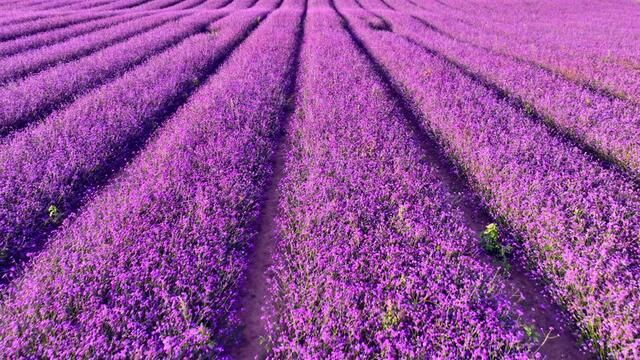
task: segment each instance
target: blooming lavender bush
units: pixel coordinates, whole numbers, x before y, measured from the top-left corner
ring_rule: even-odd
[[[44,117],[67,100],[118,76],[139,63],[194,34],[207,31],[207,26],[215,19],[223,14],[204,13],[191,16],[163,25],[91,55],[69,63],[59,65],[19,81],[8,84],[0,89],[0,136]]]
[[[491,270],[474,260],[474,242],[456,218],[462,215],[451,207],[452,196],[446,193],[420,155],[420,148],[408,129],[408,124],[344,29],[336,13],[319,5],[307,16],[302,61],[299,106],[291,121],[292,145],[287,155],[279,222],[279,241],[272,290],[271,346],[275,358],[328,358],[359,357],[420,358],[491,357],[514,356],[526,348],[507,299],[501,296],[501,284]]]
[[[39,125],[18,134],[1,146],[0,155],[0,202],[4,210],[0,214],[0,248],[6,255],[2,260],[3,264],[14,255],[19,256],[38,242],[38,234],[51,225],[44,210],[52,204],[66,212],[81,200],[81,194],[101,177],[109,176],[116,168],[135,148],[137,142],[143,142],[150,132],[167,114],[168,109],[183,100],[185,93],[195,88],[199,83],[247,32],[254,28],[263,12],[240,13],[217,24],[215,34],[209,32],[196,35],[167,52],[161,54],[117,80],[88,94],[61,111],[53,114]]]
[[[236,51],[215,76],[206,82],[117,180],[97,196],[78,217],[55,236],[48,249],[34,261],[34,265],[9,291],[0,310],[0,352],[2,356],[93,357],[198,357],[220,355],[225,343],[233,340],[237,323],[234,310],[237,287],[246,265],[246,251],[253,233],[262,189],[270,173],[268,162],[286,101],[283,91],[287,84],[301,11],[284,10],[270,15]],[[228,17],[240,26],[242,15]]]
[[[446,60],[390,32],[372,30],[365,18],[370,14],[354,13],[352,20],[357,33],[361,36],[370,50],[389,72],[422,114],[424,128],[435,135],[466,173],[496,215],[504,219],[524,241],[523,246],[531,263],[549,283],[549,289],[573,314],[588,338],[605,353],[610,352],[627,356],[637,353],[640,342],[638,335],[640,292],[638,272],[638,234],[640,230],[640,196],[630,180],[601,166],[573,145],[555,136],[543,125],[531,119]]]
[[[133,24],[127,23],[76,38],[67,41],[31,51],[23,54],[19,54],[0,60],[0,83],[5,83],[11,80],[18,79],[30,73],[38,72],[58,63],[72,60],[123,40],[176,18],[176,14],[163,14],[165,13],[137,20],[131,20]]]
[[[357,0],[7,0],[0,2],[0,358],[267,358],[271,359],[640,358],[640,127],[638,4],[629,1]]]
[[[3,42],[0,46],[0,56],[6,56],[13,55],[17,53],[57,43],[77,36],[81,36],[88,33],[110,27],[134,18],[139,15],[135,14],[126,13],[124,14],[108,14],[103,18],[98,19],[75,25],[69,26],[59,29],[22,37],[14,40]]]

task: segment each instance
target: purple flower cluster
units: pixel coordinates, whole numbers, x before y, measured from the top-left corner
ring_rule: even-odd
[[[21,24],[19,23],[31,22],[42,18],[46,15],[29,13],[23,13],[21,12],[16,14],[10,14],[10,13],[6,15],[2,18],[0,18],[0,25],[4,26],[8,25]]]
[[[54,30],[36,34],[0,43],[0,56],[3,57],[13,55],[20,52],[54,44],[74,37],[79,36],[95,31],[110,27],[134,18],[140,15],[126,13],[120,15],[110,14],[103,18]]]
[[[52,0],[54,1],[41,2],[35,5],[30,9],[33,9],[39,11],[58,11],[63,7],[74,2],[71,0]]]
[[[173,0],[174,5],[169,6],[162,9],[171,10],[188,10],[193,9],[204,3],[207,0],[183,0],[185,1],[177,0],[179,1]]]
[[[0,60],[0,84],[17,79],[31,73],[41,71],[58,63],[77,59],[151,29],[169,21],[177,19],[179,15],[172,13],[162,13],[138,19],[134,19],[112,27],[49,46],[14,55]]]
[[[14,254],[18,255],[34,245],[34,235],[60,221],[49,210],[53,206],[62,213],[67,213],[78,201],[83,189],[111,173],[114,165],[124,160],[168,112],[171,105],[182,101],[185,93],[195,88],[224,55],[254,27],[262,12],[239,12],[213,25],[211,31],[193,36],[114,81],[82,97],[63,110],[53,114],[38,125],[19,133],[0,146],[0,246],[5,261]]]
[[[63,6],[63,7],[59,8],[59,10],[82,10],[89,9],[94,10],[93,8],[107,4],[112,2],[113,1],[105,0],[90,0],[86,1],[82,1]]]
[[[197,33],[205,31],[208,24],[222,15],[210,12],[190,16],[158,26],[158,19],[148,18],[157,26],[142,34],[135,36],[124,42],[107,48],[75,61],[59,65],[19,81],[14,82],[0,88],[0,135],[45,117],[52,110],[73,97],[116,77],[140,62]]]
[[[603,157],[612,159],[622,167],[631,171],[640,178],[640,106],[624,100],[609,97],[570,81],[559,75],[529,63],[460,41],[428,27],[409,16],[387,11],[383,16],[392,21],[394,31],[446,56],[497,86],[524,103],[525,111],[532,113],[537,111],[550,124],[598,151]],[[447,26],[451,29],[457,23],[453,22]]]
[[[21,22],[16,24],[4,25],[0,30],[0,41],[5,41],[17,38],[59,28],[99,18],[106,16],[104,14],[93,12],[82,12],[67,15],[53,16],[48,16],[28,22]]]
[[[169,9],[174,10],[173,6],[177,3],[184,3],[179,0],[155,0],[153,1],[149,1],[137,6],[133,7],[132,10],[152,10]]]
[[[115,10],[127,10],[144,3],[149,0],[118,0],[116,1],[111,1],[101,6],[96,6],[92,8],[94,11]]]
[[[457,12],[453,22],[450,9],[442,9],[424,14],[444,29],[453,31],[456,35],[473,42],[535,63],[555,71],[570,79],[596,87],[624,98],[629,98],[636,102],[640,101],[640,77],[638,73],[640,52],[639,39],[637,32],[637,12],[622,5],[618,8],[607,4],[595,4],[581,1],[561,2],[545,1],[543,6],[538,7],[546,10],[532,16],[531,10],[525,6],[517,5],[491,11],[476,9],[472,11]],[[552,3],[559,3],[559,7],[554,7]],[[572,11],[579,16],[571,16]],[[567,36],[567,31],[571,31],[571,36]],[[461,25],[465,30],[460,31]]]
[[[57,234],[46,251],[36,258],[33,267],[7,292],[0,310],[0,354],[4,357],[102,357],[179,358],[206,357],[221,353],[224,342],[232,340],[237,322],[234,311],[237,288],[246,265],[246,248],[255,231],[254,224],[264,186],[270,175],[269,162],[287,98],[284,93],[291,69],[301,11],[282,10],[274,13],[242,44],[213,78],[206,82],[117,180],[98,195],[76,219]],[[196,42],[176,54],[203,52],[212,58],[215,40],[208,40],[205,47]],[[259,14],[236,13],[228,18],[227,25],[236,29]],[[182,62],[172,53],[175,63]]]
[[[393,77],[396,84],[421,112],[424,128],[437,137],[450,155],[458,162],[496,216],[504,220],[523,239],[523,247],[532,265],[549,283],[549,289],[570,311],[585,334],[602,351],[630,358],[640,350],[640,267],[638,235],[640,231],[640,195],[628,179],[599,165],[573,145],[557,137],[543,125],[531,119],[444,59],[389,31],[380,31],[370,25],[377,20],[364,13],[352,12],[350,18],[368,48]]]
[[[474,258],[475,243],[468,230],[457,220],[462,214],[451,205],[453,197],[445,191],[420,153],[421,149],[409,130],[408,124],[372,69],[342,27],[338,15],[329,8],[313,2],[307,17],[301,63],[298,105],[289,125],[290,148],[287,154],[278,222],[279,231],[271,293],[269,324],[270,344],[274,358],[459,358],[516,357],[525,347],[524,332],[518,330],[510,301],[500,296],[502,285],[498,276]]]
[[[264,2],[264,0],[237,0],[233,1],[225,0],[213,0],[205,5],[211,8],[219,8],[226,11],[234,11],[241,10],[247,8],[253,8],[257,3]]]
[[[516,359],[569,357],[640,358],[640,34],[637,30],[640,7],[630,1],[408,0],[5,0],[0,2],[0,358],[113,358],[432,359]]]

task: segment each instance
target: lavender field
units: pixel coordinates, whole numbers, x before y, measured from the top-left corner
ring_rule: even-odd
[[[5,0],[0,3],[0,359],[106,359],[207,358],[244,359],[640,359],[640,2],[625,0]]]

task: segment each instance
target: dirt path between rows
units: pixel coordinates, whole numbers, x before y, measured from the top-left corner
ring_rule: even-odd
[[[479,259],[493,267],[497,272],[509,274],[502,277],[506,286],[507,294],[512,294],[512,299],[522,314],[520,322],[531,327],[535,332],[539,348],[535,349],[545,358],[554,359],[577,359],[594,358],[596,356],[581,349],[579,332],[568,314],[547,295],[544,285],[532,278],[524,268],[522,259],[509,259],[510,270],[506,271],[504,264],[499,263],[482,249],[480,235],[488,224],[496,222],[471,188],[469,184],[432,135],[421,126],[421,114],[415,112],[416,107],[402,93],[395,85],[391,76],[370,52],[365,44],[352,28],[347,17],[333,5],[333,8],[343,20],[347,31],[356,45],[369,60],[374,69],[387,88],[390,97],[394,99],[407,121],[408,126],[423,150],[424,157],[431,165],[440,181],[444,184],[449,192],[456,195],[456,204],[463,213],[462,221],[473,234],[477,240]],[[378,16],[383,22],[387,21]]]
[[[263,307],[267,302],[269,294],[269,280],[273,275],[270,269],[273,263],[273,254],[277,241],[277,218],[280,195],[279,185],[285,173],[285,159],[289,149],[288,132],[288,126],[297,106],[297,102],[300,54],[304,37],[304,29],[308,6],[306,2],[305,4],[297,35],[297,44],[292,58],[291,73],[285,91],[288,103],[284,107],[280,131],[275,140],[276,146],[271,160],[272,174],[270,181],[263,196],[260,217],[258,221],[258,234],[255,239],[248,260],[248,267],[245,274],[246,279],[240,291],[240,310],[239,317],[242,324],[241,343],[230,352],[234,359],[263,359],[267,357],[267,350],[263,343],[267,336]]]
[[[262,306],[266,303],[269,294],[268,279],[272,276],[269,270],[273,261],[273,252],[276,245],[276,220],[278,208],[278,201],[280,196],[278,185],[284,174],[284,162],[287,146],[286,141],[280,141],[273,157],[273,176],[265,194],[259,227],[259,232],[254,242],[252,251],[249,257],[248,269],[246,273],[246,281],[241,292],[240,301],[241,305],[240,320],[244,326],[242,330],[242,344],[231,353],[235,359],[264,359],[267,354],[262,342],[266,335],[265,323],[262,318],[263,312]]]

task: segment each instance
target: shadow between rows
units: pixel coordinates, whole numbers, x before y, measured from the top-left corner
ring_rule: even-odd
[[[138,66],[155,56],[160,54],[184,41],[195,34],[202,33],[207,31],[207,25],[203,25],[195,28],[184,36],[168,43],[163,46],[148,53],[136,60],[131,62],[125,67],[106,76],[85,87],[78,87],[64,94],[64,96],[52,103],[37,109],[37,113],[31,113],[17,119],[16,124],[10,127],[0,128],[0,138],[4,143],[10,140],[1,138],[10,136],[30,126],[36,125],[54,112],[62,109],[69,105],[79,97],[110,82],[115,81],[128,72],[134,70]],[[172,21],[177,21],[184,17],[182,15],[175,19],[162,23],[157,26],[132,36],[143,35],[145,32],[152,31]],[[222,15],[213,21],[218,21],[228,15]],[[129,38],[118,42],[126,42]],[[88,57],[90,54],[82,57]]]
[[[485,51],[496,55],[506,57],[514,61],[532,66],[541,70],[553,76],[557,76],[565,81],[586,89],[600,96],[613,100],[622,100],[634,103],[638,103],[637,102],[623,95],[602,86],[599,86],[593,82],[570,77],[560,71],[555,70],[546,65],[536,61],[526,59],[520,56],[510,54],[506,52],[478,44],[470,40],[459,38],[448,32],[436,26],[432,23],[422,17],[415,15],[410,16],[430,29],[450,39]],[[475,26],[474,24],[464,21],[467,26]]]
[[[30,69],[26,69],[22,71],[8,76],[0,82],[0,86],[9,84],[26,78],[47,70],[56,66],[68,63],[84,58],[109,47],[126,41],[134,37],[144,33],[169,22],[178,20],[185,15],[180,15],[175,18],[164,20],[155,25],[144,27],[134,33],[113,39],[107,42],[89,49],[81,50],[70,56],[61,60],[52,60],[38,65]],[[145,17],[151,16],[151,14],[144,14],[136,18],[126,20],[112,26],[120,26],[130,22],[134,22]],[[19,52],[11,56],[25,56]],[[58,45],[72,39],[67,39],[61,43],[51,44],[54,45]],[[101,31],[109,29],[101,28],[95,31]]]
[[[361,38],[356,34],[346,16],[336,8],[332,0],[332,6],[341,18],[345,28],[356,46],[367,59],[387,90],[390,98],[394,100],[401,113],[407,121],[407,125],[423,149],[423,154],[449,192],[456,195],[456,205],[464,214],[463,222],[476,236],[478,247],[481,247],[480,234],[487,224],[498,222],[484,206],[481,200],[473,190],[466,175],[438,142],[436,136],[423,127],[423,115],[418,111],[418,107],[396,86],[392,77],[371,53]],[[513,293],[513,300],[523,314],[523,318],[526,322],[535,324],[545,332],[553,331],[554,339],[545,341],[544,336],[538,340],[539,352],[544,356],[551,358],[583,358],[592,356],[582,352],[577,328],[566,311],[549,298],[543,284],[530,277],[521,259],[511,258],[508,264],[499,262],[483,250],[479,248],[480,260],[496,269],[501,274],[509,292]],[[502,232],[505,237],[515,238],[507,229]]]
[[[551,135],[556,137],[570,146],[577,148],[587,155],[591,160],[603,168],[613,172],[632,182],[635,190],[640,190],[640,180],[637,174],[633,173],[626,165],[622,163],[613,156],[608,154],[585,141],[578,136],[563,128],[554,121],[552,117],[544,115],[535,105],[508,91],[486,77],[473,71],[466,66],[456,60],[409,37],[402,35],[398,35],[407,41],[420,48],[429,54],[445,62],[459,71],[464,75],[491,92],[493,96],[507,103],[527,118],[535,123],[543,125]],[[425,27],[442,34],[438,28],[426,23]],[[490,52],[492,51],[481,48],[480,49]]]
[[[21,248],[19,253],[9,254],[8,259],[0,265],[0,290],[21,274],[31,257],[43,250],[53,232],[62,225],[73,222],[75,217],[82,213],[82,207],[90,203],[91,198],[97,194],[105,185],[118,176],[130,161],[143,151],[155,132],[183,106],[195,91],[210,77],[214,75],[217,70],[231,54],[255,29],[265,19],[261,16],[258,21],[254,21],[250,26],[216,56],[209,65],[201,71],[197,81],[190,82],[182,92],[168,101],[152,118],[146,120],[146,126],[137,134],[129,139],[127,143],[117,149],[113,156],[107,159],[91,173],[79,179],[74,183],[69,197],[61,200],[63,210],[66,218],[61,218],[57,224],[50,223],[43,217],[40,222],[42,226],[27,233],[31,246],[25,248]]]
[[[298,81],[300,72],[300,56],[304,39],[304,35],[308,4],[306,0],[296,36],[295,46],[291,59],[284,94],[287,102],[281,112],[278,129],[274,137],[274,151],[269,161],[272,172],[261,196],[259,216],[255,221],[257,233],[248,252],[248,266],[240,286],[238,306],[239,316],[242,326],[238,331],[237,338],[226,345],[227,351],[233,358],[244,359],[265,359],[268,355],[268,349],[260,342],[267,337],[265,324],[262,318],[264,305],[269,295],[268,280],[271,274],[269,270],[273,262],[273,251],[276,245],[276,220],[280,195],[279,184],[284,176],[285,158],[289,148],[288,134],[288,125],[297,108],[296,94],[299,87]]]
[[[99,19],[106,16],[102,14],[97,14],[91,17],[84,19],[72,19],[65,23],[58,24],[47,27],[43,27],[41,28],[37,27],[34,29],[27,29],[24,31],[11,34],[4,36],[0,36],[0,42],[10,41],[37,34],[53,30],[55,30],[89,21]],[[63,14],[59,17],[67,16],[70,14]],[[22,23],[17,23],[15,25],[24,24]]]

